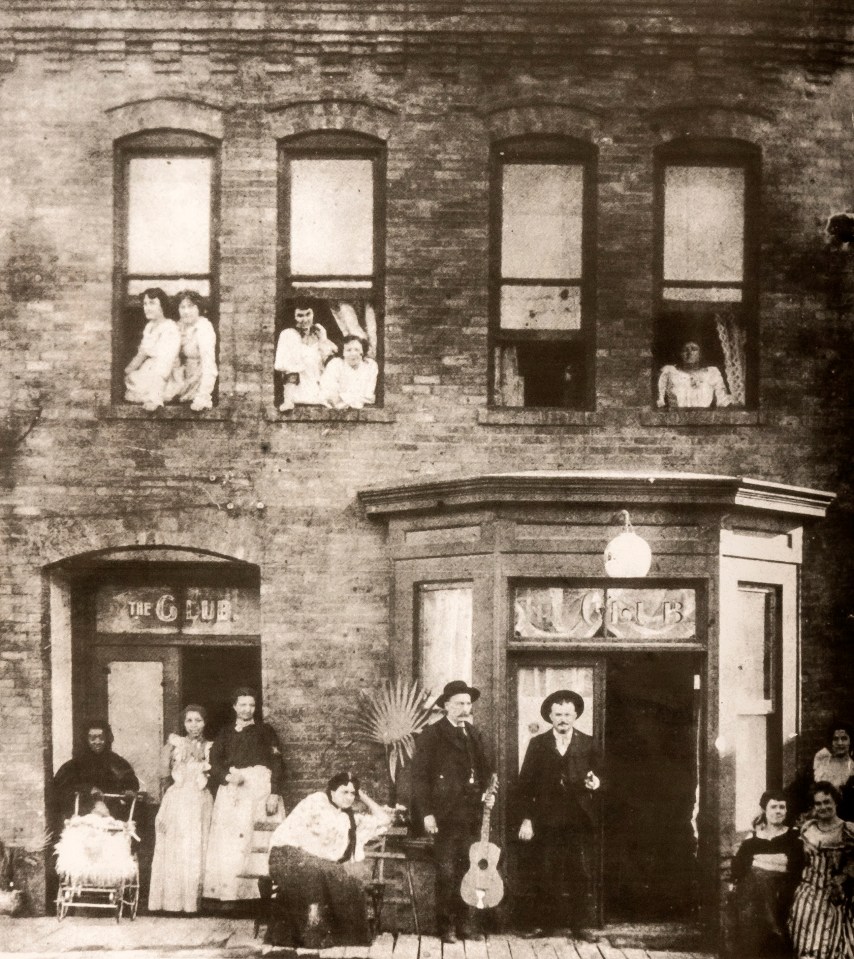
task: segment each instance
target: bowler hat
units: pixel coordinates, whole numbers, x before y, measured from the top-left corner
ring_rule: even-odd
[[[441,695],[437,699],[435,705],[439,707],[444,706],[446,700],[458,694],[469,694],[473,703],[480,697],[480,690],[474,687],[470,687],[465,681],[459,680],[454,680],[446,684]]]
[[[541,715],[545,721],[550,723],[550,711],[553,705],[557,702],[566,701],[570,702],[575,706],[577,717],[581,716],[584,710],[584,702],[582,698],[578,693],[566,689],[562,689],[549,694],[543,702],[540,709]]]

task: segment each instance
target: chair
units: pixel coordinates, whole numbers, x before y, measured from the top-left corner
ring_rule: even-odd
[[[408,903],[411,909],[416,935],[420,935],[420,926],[412,872],[412,864],[403,842],[407,835],[407,829],[403,826],[393,826],[380,839],[377,844],[365,850],[366,860],[373,861],[372,878],[366,887],[372,912],[371,919],[372,933],[375,937],[380,931],[382,910],[385,903]],[[385,894],[388,880],[385,870],[386,864],[397,863],[402,865],[406,880],[407,898],[386,899]]]

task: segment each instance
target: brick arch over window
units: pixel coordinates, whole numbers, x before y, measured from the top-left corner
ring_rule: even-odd
[[[399,119],[399,111],[391,105],[372,100],[327,99],[285,103],[268,107],[268,123],[271,134],[279,141],[296,135],[319,131],[347,131],[373,137],[388,142]]]
[[[580,103],[558,101],[552,102],[524,101],[492,106],[479,112],[492,141],[504,140],[516,137],[545,136],[558,136],[578,138],[583,140],[594,141],[604,134],[610,111],[601,111]]]
[[[755,408],[758,404],[758,276],[761,151],[753,142],[731,136],[680,136],[655,148],[655,257],[654,264],[655,314],[653,345],[653,391],[657,407],[722,407]],[[684,356],[691,342],[700,359]]]
[[[659,106],[645,111],[645,118],[656,135],[658,146],[689,137],[742,141],[747,144],[759,142],[774,131],[775,117],[767,111],[750,104],[735,105],[706,102],[680,101]]]
[[[158,97],[149,99],[131,101],[108,108],[105,112],[111,125],[111,135],[114,140],[147,130],[160,129],[172,129],[189,131],[221,141],[224,134],[224,114],[221,106],[199,99],[180,97]]]

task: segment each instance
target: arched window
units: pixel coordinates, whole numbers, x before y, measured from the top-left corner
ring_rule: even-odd
[[[565,137],[547,137],[506,140],[493,146],[491,188],[490,381],[490,405],[501,407],[553,407],[583,410],[595,407],[594,371],[595,349],[595,252],[596,151],[593,145]]]
[[[655,401],[658,406],[715,406],[756,407],[758,402],[757,227],[759,195],[760,149],[738,140],[679,140],[659,148],[656,155],[656,315],[653,348]],[[706,379],[690,387],[686,374],[694,360],[686,362],[682,354],[693,342],[699,352],[699,367]]]
[[[189,289],[201,294],[202,307],[216,332],[218,325],[218,271],[217,256],[219,161],[219,141],[204,135],[178,130],[151,130],[123,138],[115,143],[115,197],[114,344],[113,399],[121,401],[125,388],[124,368],[138,350],[145,324],[140,294],[146,289],[160,287],[170,299],[171,318],[177,319],[177,304],[172,300],[179,291]]]
[[[375,137],[351,132],[321,131],[290,137],[280,142],[279,275],[275,335],[278,346],[282,331],[294,327],[296,309],[310,310],[340,358],[344,337],[354,335],[363,339],[367,360],[378,363],[381,381],[376,386],[375,402],[381,403],[382,385],[385,247],[385,144]],[[315,404],[303,371],[297,403]],[[275,378],[275,403],[281,404],[285,374]],[[282,354],[277,348],[277,368]]]

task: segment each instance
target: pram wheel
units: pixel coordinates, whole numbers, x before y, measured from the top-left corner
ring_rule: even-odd
[[[119,891],[119,900],[117,906],[117,922],[122,916],[125,909],[131,920],[135,919],[138,911],[139,895],[139,881],[138,874],[133,877],[124,881]]]
[[[62,920],[67,916],[69,907],[74,895],[72,887],[64,879],[60,884],[57,894],[56,903],[56,912],[58,921]]]

